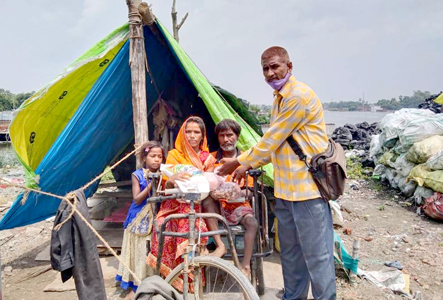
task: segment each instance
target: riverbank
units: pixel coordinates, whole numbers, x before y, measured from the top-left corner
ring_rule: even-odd
[[[379,122],[384,116],[391,112],[373,112],[351,111],[353,112],[345,111],[332,111],[324,110],[324,117],[325,123],[331,123],[335,124],[335,128],[342,126],[348,123],[351,124],[361,123],[365,121],[370,124],[375,122]]]
[[[359,268],[370,271],[381,270],[385,261],[399,261],[405,268],[405,272],[410,275],[410,287],[412,291],[421,291],[425,299],[442,300],[443,270],[443,229],[442,224],[437,223],[410,210],[402,197],[390,188],[370,179],[349,179],[344,195],[338,200],[342,207],[342,213],[345,220],[342,227],[335,227],[350,252],[353,240],[358,237],[361,241],[360,259]],[[60,276],[57,272],[50,270],[49,261],[36,261],[35,257],[49,245],[52,221],[48,220],[31,225],[0,232],[3,278],[3,288],[4,298],[10,300],[30,299],[34,300],[77,299],[72,282],[62,284],[57,280]],[[364,280],[358,279],[356,285],[351,285],[346,278],[341,275],[337,278],[338,299],[405,299],[381,289]],[[277,299],[275,295],[283,286],[280,264],[278,254],[266,259],[265,267],[268,271],[265,278],[268,288],[265,299]],[[117,266],[116,260],[110,256],[101,259],[104,270],[106,287],[109,297],[116,300],[120,299],[120,290],[114,287],[113,280]],[[20,190],[0,187],[0,214],[3,215]],[[0,167],[0,175],[22,182],[24,173],[17,167]],[[67,289],[63,292],[43,292],[52,283],[52,289]],[[352,172],[352,176],[359,177],[365,174]]]

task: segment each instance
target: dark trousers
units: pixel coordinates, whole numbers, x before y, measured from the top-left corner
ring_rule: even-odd
[[[329,204],[321,199],[317,199],[297,202],[276,199],[275,214],[278,219],[278,233],[281,249],[281,258],[285,291],[283,296],[283,300],[307,299],[309,283],[311,283],[313,295],[316,300],[325,300],[336,299],[336,286],[335,271],[333,249],[333,227],[331,214]]]

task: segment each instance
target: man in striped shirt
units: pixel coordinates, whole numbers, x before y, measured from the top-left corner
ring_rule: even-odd
[[[256,145],[236,158],[224,159],[221,173],[230,173],[241,165],[233,175],[235,179],[241,178],[247,170],[272,162],[274,169],[274,184],[276,201],[274,212],[278,220],[278,230],[281,249],[281,257],[285,289],[283,299],[306,299],[310,282],[315,299],[336,299],[335,269],[333,251],[333,229],[331,213],[327,202],[322,199],[315,183],[304,162],[300,160],[286,141],[289,136],[293,136],[309,159],[314,155],[325,151],[328,145],[322,105],[319,99],[312,89],[292,76],[292,63],[286,50],[280,47],[271,47],[262,54],[261,61],[265,81],[274,89],[274,98],[271,114],[270,128]]]

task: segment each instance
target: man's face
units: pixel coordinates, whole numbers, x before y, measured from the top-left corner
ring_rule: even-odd
[[[263,58],[261,61],[263,72],[264,78],[265,76],[266,81],[270,82],[276,80],[283,79],[286,75],[287,73],[292,71],[292,63],[290,62],[286,63],[284,59],[277,55],[276,56],[268,57]]]
[[[229,128],[229,129],[221,131],[218,135],[218,139],[220,147],[223,151],[232,151],[236,148],[236,144],[238,139],[238,137],[234,132],[233,130]]]

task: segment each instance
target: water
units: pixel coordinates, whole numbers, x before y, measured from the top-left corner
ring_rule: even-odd
[[[336,128],[345,125],[346,123],[353,124],[360,123],[365,121],[370,124],[374,122],[378,122],[387,114],[390,112],[363,112],[359,111],[351,112],[331,111],[325,110],[324,113],[325,123],[334,123]]]

